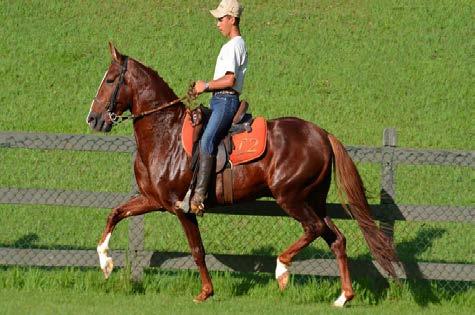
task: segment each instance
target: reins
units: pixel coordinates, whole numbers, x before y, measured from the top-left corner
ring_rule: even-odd
[[[113,123],[114,124],[118,124],[126,120],[134,120],[134,121],[143,117],[159,111],[172,106],[188,98],[188,95],[182,97],[169,102],[164,104],[159,107],[140,113],[136,115],[131,114],[129,115],[118,115],[114,113],[109,113],[110,118]]]
[[[159,111],[169,107],[178,103],[186,99],[191,104],[196,97],[193,91],[194,87],[194,83],[191,83],[186,95],[182,97],[166,103],[156,108],[140,113],[136,115],[131,114],[129,115],[118,115],[114,112],[117,102],[117,98],[119,91],[120,87],[124,84],[125,80],[125,74],[127,70],[127,65],[129,58],[125,55],[123,64],[118,63],[121,68],[119,79],[116,85],[108,103],[106,105],[106,109],[110,119],[114,125],[118,124],[126,120],[132,120],[134,121],[143,117]],[[104,103],[95,98],[94,100],[99,103]]]

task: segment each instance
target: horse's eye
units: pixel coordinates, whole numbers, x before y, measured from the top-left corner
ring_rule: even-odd
[[[107,79],[106,82],[107,83],[109,84],[114,82],[116,80],[112,79]]]

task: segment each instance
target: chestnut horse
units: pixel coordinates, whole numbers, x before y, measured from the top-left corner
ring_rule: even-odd
[[[277,257],[276,276],[280,289],[284,290],[290,275],[288,268],[296,255],[318,237],[322,237],[336,256],[343,291],[334,304],[342,307],[354,297],[346,252],[346,239],[329,217],[326,210],[326,200],[330,185],[332,166],[336,174],[340,194],[345,196],[352,217],[357,220],[372,254],[376,260],[389,275],[396,276],[392,262],[398,261],[392,241],[379,229],[372,218],[361,178],[351,158],[337,138],[312,123],[296,118],[280,118],[268,121],[267,148],[263,156],[256,161],[233,167],[234,201],[250,200],[265,196],[273,197],[283,210],[303,226],[303,235]],[[155,71],[120,53],[113,45],[109,44],[112,60],[93,101],[86,121],[91,129],[107,133],[118,120],[132,118],[137,151],[134,168],[139,194],[111,211],[97,249],[101,268],[107,279],[113,268],[112,258],[108,254],[110,236],[117,223],[127,217],[140,215],[153,211],[167,211],[177,216],[184,229],[192,255],[200,273],[202,284],[201,292],[195,297],[195,301],[201,302],[213,295],[213,286],[205,261],[205,252],[195,214],[184,212],[176,207],[177,202],[183,200],[192,178],[192,173],[189,166],[190,160],[181,144],[181,131],[187,108],[167,84]],[[217,178],[216,188],[210,188],[209,199],[218,204],[224,202],[221,190],[221,181]],[[122,116],[125,111],[130,111],[132,116]]]

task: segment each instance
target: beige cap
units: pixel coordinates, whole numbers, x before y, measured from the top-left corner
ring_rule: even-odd
[[[243,9],[242,5],[236,0],[222,0],[221,2],[215,10],[210,10],[210,12],[215,18],[219,18],[223,17],[227,15],[233,16],[238,18],[241,16]]]

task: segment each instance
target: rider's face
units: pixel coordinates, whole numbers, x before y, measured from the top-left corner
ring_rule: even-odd
[[[231,30],[234,23],[234,17],[227,15],[223,17],[217,19],[217,26],[223,36],[228,37],[230,36]]]

